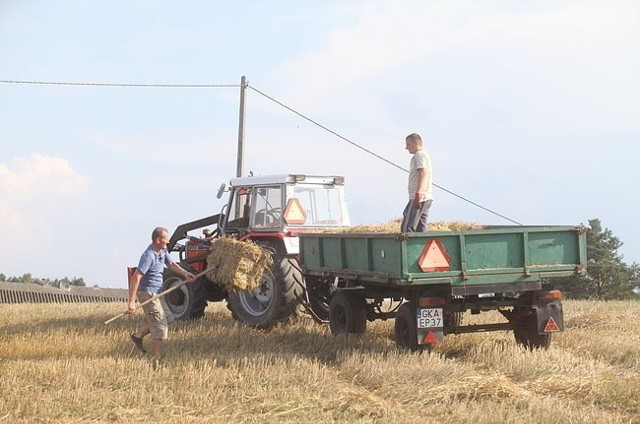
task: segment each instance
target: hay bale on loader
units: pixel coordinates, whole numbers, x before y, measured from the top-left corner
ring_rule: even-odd
[[[257,289],[265,271],[272,265],[273,259],[270,252],[250,240],[241,241],[228,237],[222,237],[212,240],[211,253],[206,257],[209,270],[206,275],[209,280],[217,282],[229,290],[251,291]]]

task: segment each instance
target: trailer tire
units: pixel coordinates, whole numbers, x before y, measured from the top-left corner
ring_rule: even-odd
[[[366,308],[366,303],[364,298],[356,294],[345,291],[338,291],[331,298],[329,309],[329,321],[331,333],[335,336],[342,334],[361,334],[365,332],[367,315]]]
[[[516,343],[530,350],[543,349],[548,349],[551,343],[551,334],[538,334],[537,321],[537,317],[535,311],[531,310],[529,314],[515,322],[514,335]]]
[[[397,312],[395,319],[394,332],[395,333],[396,345],[400,351],[412,351],[410,352],[422,351],[426,345],[419,345],[417,339],[417,329],[415,308],[409,303],[405,303],[400,306]]]
[[[231,311],[233,318],[251,327],[262,329],[267,329],[292,316],[296,311],[302,289],[302,277],[299,266],[295,259],[284,257],[276,251],[273,255],[273,264],[270,269],[265,272],[258,288],[251,292],[235,290],[230,290],[227,299],[227,307]]]
[[[464,313],[462,312],[453,312],[450,314],[445,314],[444,319],[444,326],[449,329],[454,329],[461,326],[463,322],[463,317]]]
[[[206,305],[207,307],[207,297],[206,282],[202,279],[197,279],[191,283],[184,284],[180,288],[173,291],[164,296],[164,303],[168,312],[172,314],[174,319],[179,320],[198,319],[204,316]],[[180,283],[184,279],[177,274],[169,269],[165,269],[163,276],[163,282],[162,291],[166,290]]]

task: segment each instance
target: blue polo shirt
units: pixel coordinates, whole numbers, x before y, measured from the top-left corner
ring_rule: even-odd
[[[137,270],[143,274],[138,290],[141,291],[146,291],[154,293],[158,293],[161,291],[163,282],[163,272],[165,267],[172,263],[167,250],[163,248],[161,251],[157,252],[153,250],[152,245],[150,245],[143,253],[140,259]]]

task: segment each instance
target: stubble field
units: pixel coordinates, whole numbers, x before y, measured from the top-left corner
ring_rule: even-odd
[[[223,306],[209,307],[204,319],[193,323],[178,322],[171,328],[163,367],[154,371],[149,357],[135,350],[127,334],[143,320],[141,314],[104,325],[104,321],[122,311],[124,304],[34,304],[0,305],[0,423],[75,422],[213,422],[280,423],[378,422],[429,423],[640,423],[640,302],[565,301],[566,332],[556,335],[549,350],[529,352],[517,346],[511,333],[501,332],[447,336],[431,353],[411,354],[397,352],[393,338],[393,320],[368,323],[365,336],[333,337],[327,327],[302,318],[267,332],[250,329],[236,323]],[[466,316],[464,320],[484,320],[487,316]]]

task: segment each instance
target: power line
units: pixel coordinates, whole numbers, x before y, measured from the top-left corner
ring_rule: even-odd
[[[156,88],[237,88],[241,86],[237,84],[153,84],[131,83],[106,83],[84,82],[66,82],[44,81],[7,80],[0,80],[0,83],[7,84],[40,85],[70,86],[111,87]]]
[[[11,80],[0,80],[0,83],[5,84],[40,85],[67,86],[94,87],[115,87],[138,88],[237,88],[242,87],[238,84],[164,84],[120,83],[73,82],[47,81]],[[347,138],[270,96],[247,83],[247,87],[266,98],[313,124],[361,150],[379,159],[392,166],[408,173],[407,169],[399,165]],[[434,186],[460,199],[492,214],[518,225],[524,225],[516,221],[477,203],[439,185],[434,183]]]
[[[348,143],[361,150],[385,162],[390,165],[408,173],[410,171],[405,168],[364,147],[361,145],[341,135],[327,127],[301,113],[252,86],[248,84],[248,87],[257,93],[268,99],[291,112]],[[513,223],[519,225],[524,225],[501,214],[483,206],[473,201],[455,193],[437,184],[433,183],[434,186],[454,196],[479,208]]]

